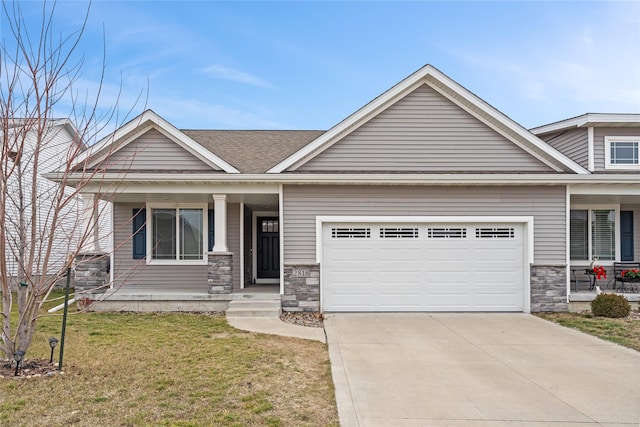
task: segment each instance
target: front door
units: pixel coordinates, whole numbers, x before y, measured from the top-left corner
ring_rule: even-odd
[[[257,217],[257,279],[268,279],[279,278],[280,263],[279,262],[279,221],[278,217]]]

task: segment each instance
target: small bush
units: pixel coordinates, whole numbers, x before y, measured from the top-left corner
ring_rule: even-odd
[[[597,295],[595,299],[591,303],[591,308],[593,315],[598,316],[612,318],[623,318],[629,315],[631,307],[628,301],[624,296],[615,294],[604,294]]]

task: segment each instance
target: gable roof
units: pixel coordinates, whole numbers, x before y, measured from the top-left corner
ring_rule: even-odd
[[[264,173],[271,168],[325,132],[317,130],[190,130],[181,131],[208,150],[225,160],[243,173]]]
[[[574,128],[593,127],[640,127],[640,114],[621,114],[599,113],[587,113],[582,115],[530,129],[533,134],[537,135]]]
[[[570,159],[554,149],[521,126],[458,84],[431,65],[426,65],[391,88],[326,132],[267,171],[267,173],[278,173],[286,171],[293,171],[328,148],[372,118],[423,84],[428,85],[503,136],[508,139],[558,172],[568,171],[580,174],[588,174],[588,171]]]
[[[77,164],[88,161],[86,168],[90,169],[107,157],[112,155],[135,140],[141,135],[151,129],[156,129],[184,149],[214,169],[218,169],[228,173],[241,173],[237,169],[215,154],[204,147],[182,132],[151,110],[147,110],[140,115],[119,128],[110,135],[104,138],[96,144],[85,151],[79,158]]]

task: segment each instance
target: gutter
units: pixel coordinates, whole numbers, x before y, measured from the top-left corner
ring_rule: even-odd
[[[430,174],[418,173],[414,174],[320,173],[240,174],[212,173],[190,174],[148,173],[105,173],[88,183],[91,186],[97,185],[104,188],[113,183],[125,186],[140,184],[178,184],[200,185],[223,184],[290,184],[387,185],[558,185],[581,184],[640,184],[640,174],[469,174]],[[71,174],[65,177],[69,186],[81,182],[87,184],[87,176]],[[48,173],[43,177],[59,183],[66,175],[62,173]]]

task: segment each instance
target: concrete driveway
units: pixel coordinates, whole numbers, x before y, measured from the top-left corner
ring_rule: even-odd
[[[325,323],[341,426],[500,426],[640,426],[640,353],[551,323],[527,314],[328,314]]]

